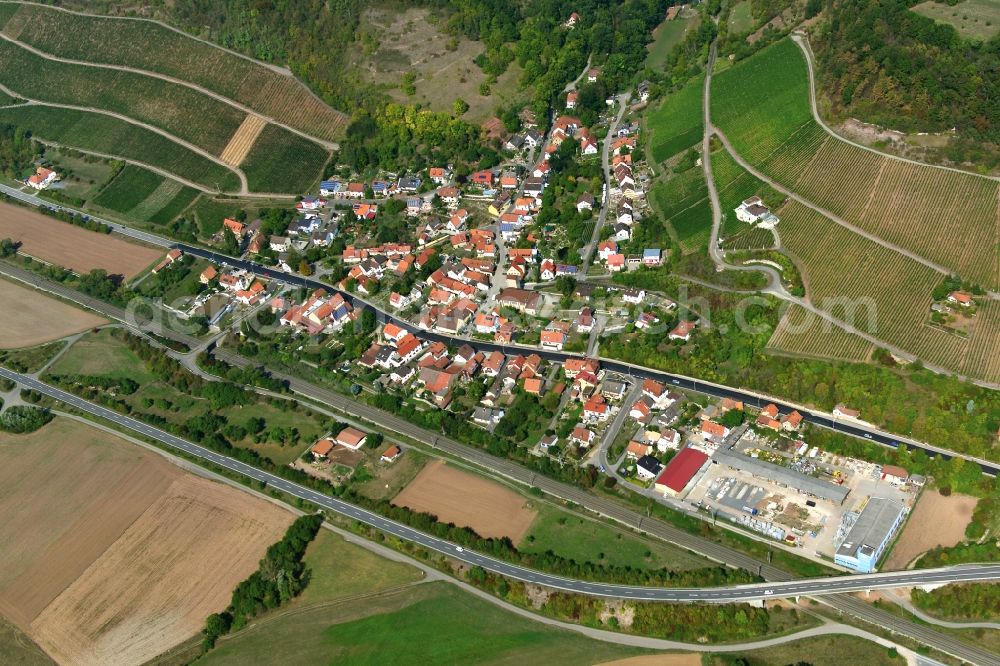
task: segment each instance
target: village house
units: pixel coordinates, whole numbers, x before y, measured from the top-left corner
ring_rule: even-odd
[[[681,321],[674,329],[669,332],[668,337],[671,340],[681,340],[685,342],[689,342],[691,334],[697,326],[697,321]]]
[[[590,447],[595,438],[595,433],[587,428],[579,426],[572,430],[570,438],[571,443],[584,448]]]
[[[310,451],[315,461],[327,461],[329,454],[333,451],[335,442],[327,437],[316,442],[310,449]]]
[[[769,208],[764,205],[760,197],[755,196],[741,202],[735,211],[738,220],[752,225],[756,225],[762,228],[770,229],[777,225],[779,218],[772,213]]]
[[[43,190],[59,179],[58,173],[53,170],[40,166],[36,168],[35,173],[30,176],[24,183],[36,190]]]
[[[402,453],[401,446],[393,444],[381,454],[380,461],[383,463],[393,463]]]

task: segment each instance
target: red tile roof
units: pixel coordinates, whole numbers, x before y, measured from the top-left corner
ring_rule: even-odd
[[[656,485],[663,485],[676,492],[680,492],[684,489],[704,463],[708,460],[708,456],[702,451],[691,448],[685,448],[674,457],[656,480]]]

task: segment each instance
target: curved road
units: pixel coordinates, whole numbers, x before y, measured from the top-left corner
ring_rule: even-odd
[[[820,126],[831,136],[840,141],[869,152],[888,158],[919,166],[939,169],[996,181],[1000,181],[1000,176],[987,176],[947,166],[931,164],[886,153],[860,143],[853,141],[842,136],[829,127],[819,113],[816,98],[816,87],[814,69],[811,49],[799,31],[794,31],[791,36],[791,40],[796,43],[803,52],[806,61],[809,79],[810,103],[813,117]]]
[[[696,552],[721,563],[757,572],[768,580],[787,581],[793,577],[783,571],[738,551],[679,529],[658,518],[650,518],[635,510],[611,500],[590,494],[580,488],[539,475],[518,464],[419,428],[397,416],[354,401],[347,397],[294,378],[272,373],[276,378],[287,382],[292,391],[326,406],[377,425],[386,430],[415,439],[522,484],[537,487],[547,494],[572,502],[609,519]],[[841,613],[847,613],[873,625],[904,635],[946,653],[974,663],[990,663],[988,654],[958,639],[876,608],[853,596],[839,594],[822,597],[825,603]],[[108,305],[67,289],[58,284],[46,281],[42,288],[57,294],[67,291],[69,298],[97,311],[135,326],[124,311],[112,312]],[[215,354],[222,360],[238,365],[253,365],[249,360],[219,349]],[[187,343],[192,349],[198,341],[169,330],[161,330],[162,335]],[[15,270],[14,278],[25,279],[31,285],[38,277],[1,264],[4,273]]]
[[[654,588],[575,580],[529,569],[474,552],[388,519],[378,514],[323,494],[195,444],[137,420],[90,402],[26,375],[0,368],[0,375],[52,398],[172,447],[337,513],[466,563],[523,581],[572,592],[596,596],[656,601],[725,603],[794,596],[809,596],[928,584],[992,580],[1000,577],[1000,564],[965,565],[941,569],[931,569],[758,583],[718,588]]]

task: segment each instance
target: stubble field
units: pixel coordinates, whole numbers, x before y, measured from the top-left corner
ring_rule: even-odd
[[[82,423],[59,418],[35,434],[0,436],[0,510],[7,519],[0,523],[0,613],[12,620],[59,663],[87,664],[142,663],[196,633],[207,615],[225,608],[234,585],[254,571],[267,546],[278,540],[291,520],[291,514],[236,489],[184,473],[159,456]]]
[[[83,275],[94,269],[104,269],[111,275],[122,275],[127,279],[139,274],[162,256],[163,251],[134,244],[113,236],[90,231],[55,219],[16,205],[0,203],[0,239],[9,238],[22,243],[20,251],[46,262],[65,267]]]
[[[508,537],[515,543],[519,542],[534,521],[537,512],[525,506],[526,500],[517,493],[496,483],[446,465],[443,461],[436,461],[426,466],[406,488],[392,500],[393,504],[436,515],[440,521],[470,527],[483,537]]]
[[[34,290],[0,278],[0,306],[5,312],[18,314],[0,318],[0,349],[13,349],[32,346],[51,341],[107,323],[103,318],[59,301]]]

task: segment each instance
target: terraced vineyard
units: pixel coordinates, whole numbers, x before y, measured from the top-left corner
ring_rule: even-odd
[[[990,381],[1000,381],[1000,363],[981,361],[1000,347],[1000,309],[990,302],[984,309],[979,326],[968,339],[929,325],[932,289],[941,282],[941,275],[920,263],[854,233],[792,200],[780,211],[781,221],[779,227],[783,245],[802,271],[808,301],[858,329],[940,367]]]
[[[155,224],[166,224],[174,220],[198,196],[198,191],[172,179],[164,177],[134,165],[127,165],[117,177],[103,189],[93,202],[94,205],[122,215],[131,221],[153,222]]]
[[[775,242],[774,234],[769,230],[754,227],[738,220],[734,211],[742,201],[753,196],[760,196],[772,210],[777,210],[783,201],[784,196],[749,173],[737,164],[727,151],[719,150],[711,155],[711,164],[720,200],[722,219],[720,234],[725,249],[761,249],[773,247]]]
[[[324,140],[336,140],[343,135],[349,117],[325,104],[289,73],[225,50],[154,22],[140,19],[90,16],[32,4],[0,3],[0,26],[5,34],[45,52],[62,58],[114,65],[124,65],[185,80],[222,95],[271,118]]]
[[[701,101],[704,75],[700,75],[676,92],[669,94],[663,102],[647,116],[647,130],[651,135],[650,146],[653,159],[657,162],[661,162],[696,144],[701,140],[704,128]]]
[[[107,154],[156,166],[213,190],[228,191],[240,191],[240,180],[234,172],[152,131],[103,114],[36,105],[21,105],[13,108],[0,109],[0,122],[14,124],[28,129],[38,138],[89,151]]]
[[[181,85],[134,73],[62,63],[45,59],[7,41],[0,40],[0,83],[22,96],[41,101],[111,111],[165,130],[175,136],[216,155],[222,152],[246,115],[230,105]]]
[[[868,341],[841,328],[801,307],[793,304],[782,318],[767,345],[768,351],[819,358],[857,362],[863,362],[869,359],[874,348]]]
[[[246,155],[240,166],[246,176],[250,190],[256,192],[291,193],[305,192],[319,180],[322,168],[330,155],[317,144],[276,125],[268,124],[261,132],[253,146]]]
[[[653,202],[660,214],[673,229],[683,252],[687,254],[706,246],[710,236],[712,221],[712,213],[708,198],[708,193],[701,168],[692,168],[665,181],[656,182],[652,191]]]
[[[713,78],[712,109],[713,120],[745,159],[775,180],[862,229],[940,265],[948,270],[993,289],[1000,285],[1000,184],[974,175],[908,163],[853,146],[826,134],[814,121],[809,110],[808,74],[804,58],[795,44],[785,38]]]

